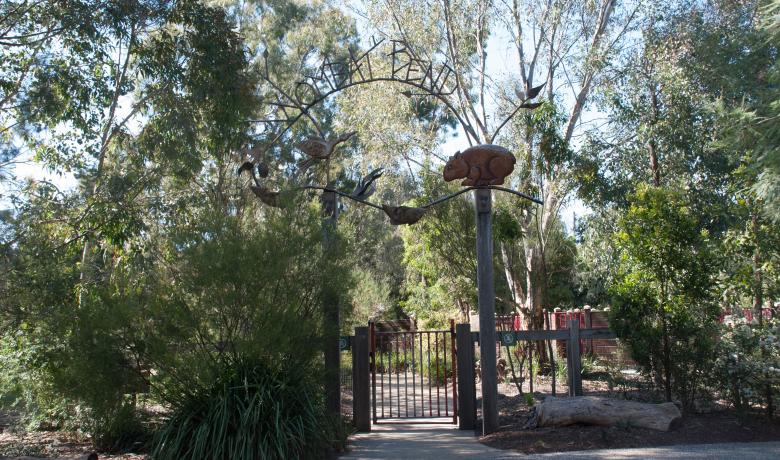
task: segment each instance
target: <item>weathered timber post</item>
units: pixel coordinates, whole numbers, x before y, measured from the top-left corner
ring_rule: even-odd
[[[567,340],[567,356],[568,376],[569,396],[583,396],[581,366],[580,346],[579,341],[580,337],[579,328],[579,320],[568,320],[569,336]]]
[[[454,319],[450,319],[450,346],[451,360],[454,372],[453,373],[453,387],[452,391],[453,401],[453,423],[458,423],[458,416],[459,410],[458,401],[459,403],[458,394],[458,380],[459,364],[457,360],[456,328]],[[445,353],[446,351],[446,344],[445,346]]]
[[[483,434],[494,433],[498,428],[496,351],[495,298],[493,268],[492,209],[492,193],[490,189],[476,189],[475,194],[477,229],[477,273],[480,337],[480,350],[482,393]]]
[[[340,362],[339,336],[340,330],[339,307],[339,294],[334,291],[329,282],[323,287],[324,331],[324,351],[326,410],[329,415],[341,418]],[[337,194],[325,190],[321,197],[323,220],[322,224],[323,232],[323,248],[326,258],[331,258],[335,250],[335,233],[338,214],[338,203]]]
[[[370,390],[369,371],[369,327],[356,327],[352,350],[353,356],[353,419],[357,430],[361,432],[367,432],[371,430]]]
[[[464,430],[472,430],[475,428],[476,416],[476,409],[475,405],[476,399],[475,373],[474,360],[474,348],[469,324],[458,324],[456,327],[456,344],[458,380],[458,405],[459,429]]]
[[[586,305],[582,310],[584,314],[585,329],[589,329],[593,328],[592,315],[592,310],[590,306]],[[589,339],[586,343],[585,350],[586,354],[593,354],[593,339]]]

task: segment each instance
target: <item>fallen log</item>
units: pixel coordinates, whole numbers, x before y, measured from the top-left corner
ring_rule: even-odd
[[[580,396],[565,398],[549,397],[535,406],[533,415],[526,426],[530,428],[540,427],[563,426],[579,423],[591,425],[610,426],[622,424],[662,431],[670,431],[681,418],[680,410],[672,403],[654,404],[591,396]]]

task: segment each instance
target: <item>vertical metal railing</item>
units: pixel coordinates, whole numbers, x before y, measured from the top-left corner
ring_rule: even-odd
[[[452,418],[453,423],[457,423],[457,373],[454,321],[450,321],[450,330],[423,331],[378,331],[374,324],[370,325],[370,353],[372,409],[374,423],[391,419],[414,419],[443,417]]]

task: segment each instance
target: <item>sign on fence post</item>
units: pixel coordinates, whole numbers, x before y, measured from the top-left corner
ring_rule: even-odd
[[[512,346],[517,343],[517,339],[516,335],[514,331],[503,331],[500,333],[501,345],[506,346]]]

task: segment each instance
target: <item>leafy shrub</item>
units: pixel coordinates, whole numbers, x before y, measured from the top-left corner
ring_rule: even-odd
[[[640,185],[630,199],[630,208],[620,220],[616,241],[621,250],[621,262],[620,273],[610,291],[614,295],[609,324],[620,338],[624,339],[631,349],[633,359],[664,389],[665,397],[670,402],[673,394],[680,398],[686,408],[690,408],[712,364],[718,309],[712,298],[712,275],[715,268],[715,260],[709,248],[708,236],[692,212],[684,194],[678,190]]]
[[[189,397],[190,387],[208,387],[221,376],[221,360],[243,356],[261,357],[275,363],[295,354],[300,366],[321,377],[321,310],[322,286],[328,286],[339,292],[347,292],[349,278],[344,276],[341,254],[323,258],[319,212],[276,213],[266,216],[260,226],[250,215],[226,216],[216,211],[204,210],[192,225],[171,225],[164,238],[141,242],[147,251],[131,256],[122,248],[105,247],[107,266],[97,264],[101,274],[87,286],[79,286],[79,247],[56,252],[44,237],[21,244],[9,280],[9,297],[0,297],[0,324],[5,328],[0,338],[0,391],[6,404],[28,415],[28,427],[78,430],[90,436],[99,449],[117,450],[146,440],[141,421],[128,397],[143,387],[150,387],[151,396],[167,407],[176,408]],[[35,256],[40,253],[53,253],[48,259]],[[28,240],[40,235],[29,231]]]
[[[565,358],[557,357],[556,360],[556,377],[559,382],[568,382],[568,370],[567,363]]]
[[[81,414],[81,427],[91,435],[93,444],[97,450],[111,452],[127,450],[137,446],[146,447],[151,437],[151,433],[148,425],[133,403],[128,399],[121,402],[112,410],[105,410],[100,411],[88,410]]]
[[[743,320],[732,326],[724,326],[717,348],[717,358],[715,362],[713,377],[713,385],[719,389],[721,395],[733,405],[741,416],[754,404],[771,403],[770,399],[780,390],[780,320],[768,320],[761,326],[748,324]]]
[[[264,360],[249,359],[226,364],[223,375],[210,386],[197,388],[184,398],[155,439],[153,457],[160,460],[213,459],[247,460],[254,459],[321,458],[325,453],[338,445],[339,434],[325,418],[321,387],[310,377],[309,371],[290,359],[280,366],[275,366]]]

